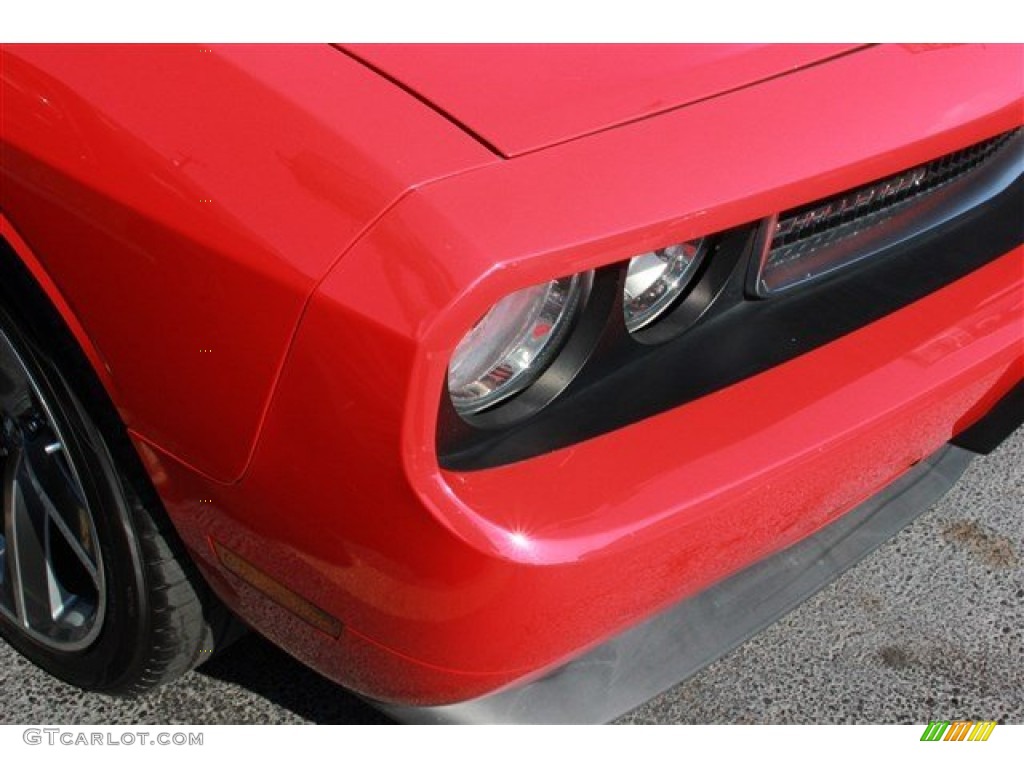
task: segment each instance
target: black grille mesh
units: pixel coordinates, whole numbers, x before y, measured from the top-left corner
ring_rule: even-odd
[[[1019,128],[886,178],[780,214],[770,246],[768,259],[776,264],[790,260],[812,250],[857,233],[982,165],[1023,130]]]

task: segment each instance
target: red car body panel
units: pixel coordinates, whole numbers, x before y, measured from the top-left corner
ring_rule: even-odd
[[[209,579],[233,610],[303,661],[367,696],[410,705],[465,700],[540,674],[668,605],[812,533],[878,490],[969,425],[1024,376],[1024,249],[1018,247],[958,281],[848,335],[706,397],[572,446],[500,467],[470,471],[441,470],[435,432],[448,360],[459,339],[497,299],[522,287],[728,228],[868,182],[1013,128],[1022,122],[1019,46],[916,48],[883,45],[834,60],[513,159],[500,160],[423,104],[380,78],[358,99],[385,105],[355,121],[334,92],[322,99],[321,77],[361,80],[356,61],[329,50],[290,49],[277,64],[243,48],[218,54],[225,70],[209,89],[253,96],[244,120],[223,114],[207,152],[262,159],[273,180],[239,169],[221,216],[203,220],[204,205],[147,194],[128,195],[119,176],[102,177],[102,194],[91,195],[69,156],[56,163],[55,180],[35,180],[35,168],[62,158],[57,143],[36,150],[28,128],[4,129],[4,152],[15,146],[13,173],[4,160],[4,208],[110,370],[113,392],[170,516]],[[338,170],[337,184],[299,181],[283,156],[270,157],[289,132],[273,123],[230,146],[231,135],[252,124],[262,98],[282,108],[285,122],[314,112],[308,133]],[[223,568],[210,541],[225,545],[344,624],[337,639],[319,631]],[[8,65],[76,76],[55,51],[18,49],[4,56]],[[384,118],[414,121],[416,141],[407,164],[385,156],[401,138],[370,129]],[[604,125],[595,105],[584,127],[506,133],[506,151]],[[180,125],[160,144],[142,121],[135,132],[100,131],[103,141],[162,146],[163,171]],[[185,241],[224,288],[217,294],[167,247]],[[123,255],[119,261],[82,263],[73,250],[85,235]],[[279,185],[283,209],[273,219],[254,199]],[[388,160],[385,179],[374,181],[362,155]],[[71,210],[71,222],[46,234],[47,215]],[[493,67],[513,69],[516,49],[500,49]],[[356,160],[355,191],[340,182],[346,171],[340,160]],[[113,286],[89,277],[100,269],[128,276]],[[149,72],[144,79],[172,92],[174,80]],[[182,48],[157,55],[176,61],[195,55]],[[181,376],[184,364],[208,366],[197,376]],[[191,347],[215,349],[207,362]]]
[[[4,213],[33,249],[95,345],[124,421],[141,435],[220,481],[237,479],[247,463],[268,398],[303,307],[315,284],[369,223],[410,188],[461,169],[494,160],[493,155],[393,85],[326,46],[224,46],[211,49],[191,46],[13,46],[5,48],[2,61]],[[351,105],[374,104],[373,112]],[[142,353],[159,344],[160,354]]]
[[[578,45],[363,45],[344,46],[347,50],[432,103],[507,156],[513,156],[663,112],[781,75],[857,49],[856,45]]]

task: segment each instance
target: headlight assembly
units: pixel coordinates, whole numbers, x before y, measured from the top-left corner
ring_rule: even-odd
[[[520,290],[498,301],[462,339],[453,353],[448,370],[448,389],[455,408],[462,416],[477,413],[521,391],[537,380],[558,353],[582,305],[582,300],[594,274],[588,272],[561,278]]]
[[[702,261],[706,250],[703,238],[641,254],[631,259],[628,265],[623,298],[623,310],[626,327],[632,333],[638,331],[652,323],[665,313],[688,288]]]

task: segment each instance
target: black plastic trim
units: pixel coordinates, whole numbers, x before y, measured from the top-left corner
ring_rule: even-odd
[[[530,418],[488,429],[463,424],[453,427],[442,403],[437,449],[442,468],[465,471],[494,467],[540,455],[622,427],[712,393],[785,362],[854,331],[936,291],[1007,253],[1024,241],[1024,155],[1015,141],[1013,148],[976,172],[976,181],[969,190],[973,206],[950,217],[924,218],[932,226],[891,244],[866,259],[799,288],[767,299],[752,299],[745,293],[751,260],[755,258],[760,222],[725,234],[709,256],[709,266],[702,279],[709,281],[697,286],[673,315],[657,323],[675,334],[654,344],[631,337],[625,330],[619,298],[602,335],[583,366],[554,401]],[[704,297],[713,294],[696,318],[686,315],[691,297]],[[686,317],[685,327],[673,329],[671,317]]]
[[[1020,381],[1006,394],[999,401],[988,413],[972,426],[963,431],[952,440],[952,444],[978,454],[988,454],[994,450],[1018,428],[1024,425],[1024,381]]]

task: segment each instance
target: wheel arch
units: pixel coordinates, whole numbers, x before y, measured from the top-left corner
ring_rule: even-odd
[[[56,283],[28,244],[4,213],[0,210],[0,299],[10,303],[17,314],[28,321],[41,326],[70,368],[64,373],[71,375],[104,434],[133,480],[133,485],[151,501],[158,498],[150,477],[129,435],[128,428],[120,413],[116,386],[99,349]]]
[[[39,315],[42,307],[47,306],[58,316],[66,332],[70,334],[111,403],[117,406],[116,387],[100,351],[58,286],[28,244],[5,214],[0,210],[0,276],[4,277],[0,285],[0,293],[16,304],[19,310],[26,314]]]

